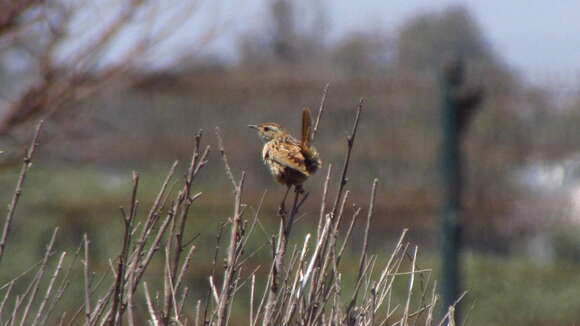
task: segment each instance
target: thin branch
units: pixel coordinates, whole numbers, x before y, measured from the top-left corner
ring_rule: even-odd
[[[330,84],[331,83],[327,83],[324,88],[317,116],[311,135],[311,142],[313,142],[315,138],[316,134],[318,130],[319,124],[323,114],[326,107],[326,100],[328,91]]]
[[[83,263],[84,271],[84,285],[85,313],[86,323],[89,324],[91,323],[91,313],[90,290],[89,266],[89,242],[87,234],[85,232],[84,237],[84,259]]]
[[[11,229],[16,208],[22,192],[22,188],[29,170],[32,164],[33,155],[38,145],[38,141],[43,121],[41,120],[38,124],[31,143],[24,157],[23,163],[15,190],[11,202],[9,206],[7,215],[5,219],[2,235],[0,239],[0,262],[4,254],[7,242]]]
[[[324,183],[323,188],[323,192],[322,196],[321,203],[319,218],[317,230],[317,234],[319,235],[320,234],[324,219],[326,210],[326,202],[330,180],[330,178],[332,170],[332,164],[329,164],[327,174]]]
[[[148,310],[150,317],[150,319],[153,324],[153,325],[158,326],[160,318],[157,314],[156,310],[151,299],[149,291],[147,286],[147,282],[143,282],[145,296]]]
[[[226,174],[232,183],[234,189],[238,187],[234,176],[231,170],[223,144],[223,141],[219,127],[216,127],[216,134],[218,141],[218,149],[219,151],[225,166],[225,170]]]
[[[8,283],[8,286],[6,292],[4,293],[4,297],[1,303],[0,304],[0,322],[3,320],[2,315],[3,310],[7,301],[11,294],[12,289],[14,285],[15,281],[13,280]]]
[[[226,326],[229,312],[229,308],[231,304],[239,275],[238,261],[240,257],[244,235],[244,229],[242,225],[241,217],[242,213],[241,208],[241,199],[245,177],[245,172],[242,172],[240,180],[236,182],[230,168],[224,148],[222,139],[218,128],[216,128],[216,134],[218,138],[219,148],[225,168],[226,173],[232,182],[234,194],[234,211],[231,220],[230,242],[228,247],[226,264],[226,270],[224,274],[224,278],[218,304],[217,313],[217,326]]]
[[[56,292],[51,301],[50,306],[47,311],[43,316],[42,320],[40,323],[41,325],[45,325],[47,320],[53,312],[56,307],[58,303],[62,298],[66,290],[70,284],[70,277],[73,267],[76,266],[76,263],[80,255],[81,250],[83,245],[83,241],[81,241],[75,252],[75,254],[66,271],[64,275]]]
[[[46,249],[45,254],[43,258],[42,264],[40,265],[39,270],[35,278],[31,284],[34,284],[29,300],[22,314],[22,318],[20,324],[21,326],[26,325],[26,320],[27,320],[31,305],[34,300],[39,289],[40,284],[48,263],[49,258],[52,254],[52,250],[56,239],[56,235],[58,232],[58,227],[54,231],[50,241]],[[23,300],[27,297],[23,295],[22,300]]]
[[[152,231],[158,220],[161,213],[159,210],[162,205],[161,203],[167,191],[167,187],[175,172],[178,163],[176,160],[171,167],[169,172],[164,181],[159,192],[158,193],[154,203],[150,210],[146,221],[143,225],[141,235],[137,243],[137,247],[133,253],[133,260],[132,265],[130,268],[137,274],[135,282],[131,288],[133,293],[136,291],[143,271],[146,267],[146,260],[142,258],[147,241],[150,237]]]
[[[130,204],[129,214],[123,216],[124,233],[122,247],[119,255],[116,273],[116,278],[112,301],[113,299],[108,322],[109,326],[113,326],[120,322],[124,311],[123,307],[126,282],[126,271],[128,264],[129,249],[131,245],[131,241],[133,228],[133,223],[136,213],[138,205],[137,196],[139,185],[139,174],[134,171],[132,175],[133,183]]]
[[[344,188],[347,183],[347,178],[349,165],[355,138],[357,133],[360,117],[363,105],[365,101],[364,98],[361,98],[357,107],[356,115],[351,133],[347,138],[347,149],[346,156],[344,162],[338,190],[334,203],[332,211],[332,217],[336,216],[337,211],[339,207],[339,204],[343,194]]]
[[[56,279],[60,272],[62,268],[62,264],[65,256],[66,256],[66,252],[63,252],[60,257],[52,277],[51,278],[44,297],[37,311],[37,313],[33,322],[31,325],[37,325],[41,317],[44,313],[44,309],[50,298],[53,288]]]
[[[409,286],[405,308],[404,310],[401,324],[403,325],[407,325],[408,323],[411,299],[413,295],[414,285],[415,275],[415,271],[417,255],[418,248],[419,247],[415,246],[411,268],[411,273],[409,282]]]
[[[372,185],[371,196],[367,218],[367,222],[364,235],[363,246],[360,259],[359,267],[359,271],[356,284],[360,284],[365,274],[366,269],[368,266],[367,262],[368,256],[368,239],[370,231],[370,227],[374,209],[375,198],[376,194],[376,190],[378,179],[374,179]],[[347,311],[347,315],[351,314],[356,303],[359,292],[359,288],[358,285],[351,300],[349,307]]]

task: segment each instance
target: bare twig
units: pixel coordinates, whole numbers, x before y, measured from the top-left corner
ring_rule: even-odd
[[[139,283],[142,274],[146,268],[148,263],[147,259],[144,259],[143,254],[145,247],[153,229],[159,219],[161,213],[159,211],[162,199],[167,191],[167,187],[175,172],[178,163],[176,160],[171,167],[169,172],[165,179],[149,212],[146,221],[143,225],[141,235],[136,244],[136,248],[132,254],[133,258],[131,269],[135,276],[135,282],[131,288],[133,293],[135,292]],[[156,248],[158,242],[156,242],[152,248]],[[157,238],[161,239],[159,233]],[[162,224],[166,226],[169,224]],[[163,233],[165,230],[163,227]],[[153,253],[152,251],[151,258]]]
[[[84,269],[84,289],[85,311],[86,323],[89,324],[91,323],[91,311],[90,292],[90,288],[89,265],[89,242],[87,234],[85,232],[84,237],[84,259],[83,263]]]
[[[160,319],[156,312],[156,310],[151,299],[151,297],[147,286],[147,282],[143,283],[146,301],[149,314],[150,314],[150,319],[152,323],[156,326],[160,325],[158,324]]]
[[[355,138],[358,128],[361,113],[363,105],[365,101],[364,98],[361,98],[357,107],[356,115],[351,133],[347,138],[347,149],[346,156],[344,162],[339,185],[337,193],[332,210],[333,219],[336,214],[339,207],[339,204],[343,194],[344,188],[347,183],[347,178],[349,165]]]
[[[111,310],[108,323],[111,326],[116,325],[121,318],[124,311],[122,306],[126,283],[126,269],[128,262],[129,249],[131,244],[133,222],[136,214],[138,204],[137,197],[137,193],[139,185],[139,174],[133,171],[133,184],[129,214],[123,216],[124,232],[123,242],[121,251],[119,255],[116,273],[116,279],[113,296]]]
[[[65,256],[66,256],[66,252],[63,252],[60,257],[58,261],[57,265],[51,278],[44,297],[37,311],[37,313],[33,322],[31,325],[37,325],[41,317],[44,313],[44,309],[48,302],[52,293],[53,288],[55,281],[61,270],[63,261]]]
[[[407,299],[405,307],[403,314],[402,323],[402,325],[406,325],[409,323],[408,322],[411,300],[413,294],[415,275],[415,270],[416,262],[418,247],[415,247],[412,264],[411,265],[412,270],[411,271],[409,283],[409,287]]]
[[[234,176],[231,170],[231,168],[228,161],[227,155],[225,154],[225,150],[223,144],[223,139],[222,139],[220,130],[217,126],[216,129],[216,134],[218,141],[218,149],[224,163],[225,169],[226,174],[231,182],[234,188],[234,189],[238,187]]]
[[[366,263],[368,252],[368,241],[373,213],[374,213],[374,206],[376,195],[376,188],[378,183],[378,179],[374,179],[373,181],[371,195],[368,212],[367,217],[367,221],[364,236],[362,252],[360,257],[359,274],[358,279],[360,280],[362,277],[362,270]]]
[[[234,191],[234,211],[231,220],[230,242],[228,248],[227,255],[226,268],[222,285],[217,311],[217,326],[226,326],[229,313],[229,308],[233,299],[234,292],[238,278],[239,267],[237,263],[240,257],[244,236],[244,230],[241,219],[241,199],[245,175],[243,171],[240,180],[236,182],[229,165],[223,145],[223,141],[220,134],[219,129],[216,129],[216,134],[218,138],[219,148],[225,168],[226,173],[230,179],[232,183]]]
[[[31,305],[35,298],[40,286],[41,281],[47,266],[49,258],[52,254],[53,247],[56,239],[56,235],[58,231],[58,227],[54,231],[50,241],[46,249],[45,254],[43,258],[42,264],[40,266],[36,276],[31,285],[34,284],[32,291],[30,295],[29,300],[22,314],[22,317],[20,325],[22,326],[26,325],[26,320],[27,320]],[[23,300],[27,297],[23,295],[22,300]]]
[[[327,83],[324,88],[317,116],[315,123],[312,130],[311,137],[311,141],[313,142],[315,138],[316,134],[318,130],[319,124],[323,114],[326,107],[326,100],[328,91],[330,84],[331,83]]]
[[[208,146],[202,151],[201,143],[202,137],[201,129],[195,136],[194,148],[187,173],[184,179],[184,183],[183,188],[177,197],[175,206],[176,218],[173,223],[170,234],[171,241],[169,245],[171,249],[168,253],[168,257],[172,255],[171,259],[166,260],[168,273],[166,276],[168,278],[165,283],[165,297],[163,317],[163,323],[168,324],[172,313],[175,309],[174,291],[178,286],[180,282],[178,279],[179,266],[181,262],[182,255],[187,245],[184,240],[184,236],[189,210],[195,200],[201,196],[201,193],[191,194],[194,180],[200,170],[207,162],[207,157],[210,147]],[[172,288],[167,287],[171,284]]]
[[[56,307],[57,303],[60,301],[64,294],[70,283],[70,278],[73,266],[75,266],[78,258],[79,258],[81,250],[83,246],[83,242],[82,240],[75,252],[75,254],[66,271],[55,294],[52,299],[49,307],[46,313],[43,314],[43,317],[40,323],[41,325],[45,325],[47,320],[51,315]]]
[[[22,192],[22,188],[29,170],[32,164],[33,155],[38,145],[38,141],[43,121],[40,121],[37,126],[31,143],[24,157],[23,163],[15,190],[11,202],[9,206],[7,215],[4,223],[2,235],[0,239],[0,262],[4,254],[9,234],[10,234],[12,224],[17,205]]]
[[[4,320],[3,319],[2,316],[3,310],[7,301],[11,294],[15,281],[10,281],[12,282],[8,283],[8,286],[5,293],[4,294],[4,298],[3,298],[1,303],[0,304],[0,321]]]
[[[273,261],[270,273],[270,283],[268,287],[269,290],[265,307],[263,321],[263,326],[276,325],[278,321],[274,320],[275,311],[274,311],[280,295],[280,282],[281,274],[284,273],[284,259],[286,252],[287,244],[295,218],[301,205],[306,198],[308,194],[304,194],[302,200],[300,200],[300,193],[296,191],[292,207],[289,213],[283,212],[281,219],[279,231],[277,236],[277,240],[274,249]]]
[[[135,305],[134,298],[134,293],[132,290],[133,286],[134,288],[135,279],[135,275],[134,270],[130,270],[128,271],[129,279],[127,295],[127,306],[128,322],[129,326],[134,326],[135,324],[135,316],[134,309]]]
[[[318,226],[317,230],[317,234],[320,234],[323,223],[326,210],[326,202],[328,191],[328,187],[330,182],[330,178],[332,170],[332,164],[329,164],[327,173],[326,178],[324,182],[322,199],[321,200],[321,204],[319,218]]]

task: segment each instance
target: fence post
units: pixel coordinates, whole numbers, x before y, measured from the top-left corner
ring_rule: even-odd
[[[461,142],[473,113],[482,99],[482,92],[480,88],[468,90],[464,85],[464,63],[460,60],[455,60],[444,69],[442,84],[441,125],[443,136],[441,159],[441,168],[444,189],[443,208],[441,219],[441,264],[442,300],[444,312],[459,299],[461,288],[461,276],[460,259],[462,244],[462,202],[463,180],[462,176],[463,162],[461,151]],[[455,309],[455,315],[456,325],[459,325],[460,317],[459,304]]]

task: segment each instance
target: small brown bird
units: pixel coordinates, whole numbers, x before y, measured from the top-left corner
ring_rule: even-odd
[[[274,123],[265,123],[258,125],[249,125],[249,127],[257,130],[259,136],[264,143],[262,154],[262,159],[278,182],[287,186],[289,191],[291,185],[295,187],[296,192],[301,193],[303,192],[302,184],[307,178],[318,170],[322,164],[317,150],[310,143],[311,139],[311,122],[309,109],[305,108],[302,115],[302,138],[300,142],[278,124]]]

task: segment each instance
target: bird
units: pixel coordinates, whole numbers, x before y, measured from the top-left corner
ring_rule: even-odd
[[[302,139],[298,140],[279,124],[272,122],[264,123],[257,125],[249,125],[249,127],[257,130],[258,135],[264,144],[262,152],[262,159],[277,182],[288,187],[284,199],[285,200],[290,188],[294,186],[296,193],[305,193],[302,184],[321,167],[322,163],[320,156],[315,147],[311,145],[311,125],[310,110],[305,107],[302,112]]]

